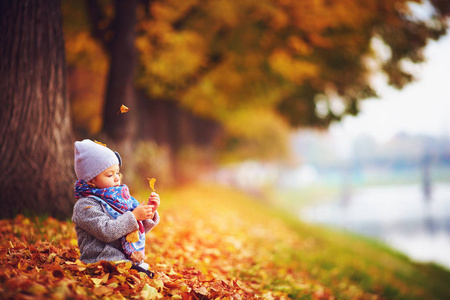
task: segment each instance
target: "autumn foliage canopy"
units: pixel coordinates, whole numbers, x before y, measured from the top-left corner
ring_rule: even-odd
[[[146,111],[138,133],[159,143],[168,143],[176,150],[183,144],[195,143],[195,138],[187,139],[187,128],[200,131],[200,136],[207,136],[192,124],[188,126],[179,120],[187,116],[177,114],[176,107],[195,117],[215,120],[223,129],[221,142],[214,145],[237,158],[247,158],[251,155],[266,159],[286,154],[287,133],[290,129],[305,126],[324,127],[348,114],[358,114],[360,100],[377,96],[370,79],[375,72],[384,72],[392,86],[401,88],[413,80],[413,76],[405,67],[405,62],[419,63],[424,60],[423,51],[429,39],[437,39],[446,33],[448,23],[446,19],[450,10],[444,1],[430,1],[427,7],[422,1],[390,0],[342,0],[338,1],[258,0],[229,1],[225,0],[163,0],[159,1],[134,1],[137,12],[135,24],[135,58],[137,62],[134,83],[139,95],[134,109]],[[71,93],[75,127],[93,133],[102,129],[102,105],[113,104],[107,96],[103,101],[101,87],[107,85],[106,74],[117,49],[111,46],[118,31],[117,25],[125,12],[113,1],[78,1],[64,0],[63,5],[67,57],[73,86],[78,88]],[[171,113],[144,130],[144,123],[156,115],[163,116],[160,106],[174,102],[175,106],[165,106]],[[150,132],[156,129],[172,136],[166,140]],[[389,55],[380,56],[380,44]],[[209,143],[217,142],[210,138]]]

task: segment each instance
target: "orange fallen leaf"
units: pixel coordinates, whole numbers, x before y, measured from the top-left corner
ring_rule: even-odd
[[[149,181],[150,188],[151,188],[153,192],[155,192],[155,188],[154,187],[156,180],[155,178],[147,178]]]
[[[203,286],[199,286],[201,287],[194,287],[194,291],[199,294],[203,296],[207,296],[208,294],[208,290]]]
[[[117,114],[118,115],[120,113],[125,113],[129,111],[129,108],[127,106],[123,105],[121,105],[120,109]]]
[[[114,290],[112,287],[106,286],[98,286],[93,289],[93,292],[96,296],[101,297],[108,296],[113,294]]]
[[[91,207],[93,206],[87,206],[83,208],[85,209],[85,210],[90,208]]]

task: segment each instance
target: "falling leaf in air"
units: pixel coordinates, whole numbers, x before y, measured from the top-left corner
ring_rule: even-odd
[[[107,145],[103,143],[96,140],[94,140],[94,142],[100,145],[107,147]]]
[[[155,188],[154,187],[156,180],[155,178],[148,178],[150,187],[151,188],[153,192],[155,192]]]
[[[118,115],[120,113],[125,113],[129,111],[129,108],[127,106],[123,105],[121,105],[120,109],[117,114]]]

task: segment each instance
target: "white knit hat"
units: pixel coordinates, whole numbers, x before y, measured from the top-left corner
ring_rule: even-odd
[[[119,154],[102,145],[87,139],[75,142],[75,171],[77,176],[79,180],[88,181],[92,179],[105,170],[114,165],[117,164],[121,165],[121,159]]]

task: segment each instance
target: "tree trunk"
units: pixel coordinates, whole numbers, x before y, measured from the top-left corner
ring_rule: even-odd
[[[74,200],[73,187],[75,179],[73,168],[73,142],[65,83],[65,59],[60,1],[56,0],[12,0],[1,2],[0,7],[0,140],[0,201],[1,202],[0,218],[12,217],[18,213],[45,214],[61,218],[71,217]]]
[[[106,135],[115,145],[123,158],[125,167],[125,172],[128,175],[133,168],[133,151],[132,144],[134,140],[136,131],[136,116],[137,110],[135,98],[135,90],[134,83],[137,58],[137,53],[135,47],[135,27],[137,19],[136,15],[138,0],[115,0],[116,15],[114,21],[113,28],[114,36],[110,44],[110,68],[107,81],[107,87],[105,97],[103,131]],[[117,114],[122,104],[130,108],[130,112],[123,114]]]

